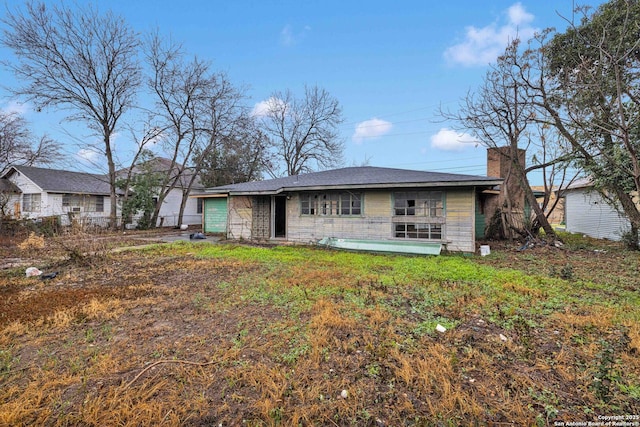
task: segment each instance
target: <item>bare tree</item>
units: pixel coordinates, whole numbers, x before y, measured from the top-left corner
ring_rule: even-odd
[[[505,52],[490,69],[477,93],[469,93],[456,113],[440,112],[444,117],[459,123],[462,129],[469,130],[486,146],[495,148],[504,146],[509,148],[500,151],[500,155],[507,156],[510,166],[508,179],[517,182],[518,192],[522,191],[524,197],[535,214],[535,220],[531,230],[523,230],[520,225],[512,222],[507,225],[522,233],[535,232],[541,226],[549,236],[556,236],[543,210],[539,205],[532,190],[527,174],[538,169],[545,171],[550,167],[557,166],[568,159],[563,151],[551,147],[553,141],[547,140],[537,111],[531,99],[530,86],[526,83],[536,78],[530,74],[532,69],[522,64],[522,57],[519,51],[520,42],[516,39],[508,47]],[[534,164],[526,168],[521,160],[522,154],[520,150],[530,150],[536,146],[540,148],[539,155]],[[506,209],[510,212],[516,202],[512,194],[506,193],[505,197]],[[518,210],[523,210],[525,206],[518,206]],[[509,218],[503,217],[503,221],[509,222]],[[556,177],[557,170],[551,176]],[[535,131],[539,132],[536,139]]]
[[[61,158],[59,144],[45,135],[40,137],[34,137],[28,127],[27,123],[22,116],[14,112],[7,113],[0,111],[0,176],[4,174],[9,167],[13,165],[23,165],[30,166],[36,164],[53,164]]]
[[[156,34],[150,40],[146,54],[153,71],[149,84],[157,99],[156,118],[159,127],[163,128],[162,148],[170,160],[169,171],[162,182],[153,221],[157,220],[162,203],[171,190],[179,187],[182,191],[182,201],[177,221],[181,222],[189,193],[198,179],[200,171],[205,165],[204,159],[221,146],[224,142],[237,141],[237,137],[248,130],[247,121],[248,117],[247,109],[241,102],[244,97],[243,92],[232,84],[225,74],[211,71],[210,65],[196,58],[187,61],[181,45],[164,40]]]
[[[261,119],[262,128],[272,142],[278,163],[275,166],[284,164],[285,174],[290,176],[323,168],[333,167],[342,163],[344,143],[340,138],[337,127],[343,122],[342,111],[337,100],[325,90],[315,86],[305,88],[304,98],[295,98],[289,90],[283,93],[275,92],[268,101],[268,107]],[[272,176],[280,176],[284,172],[272,168],[269,172]]]
[[[44,2],[28,1],[25,10],[8,11],[3,21],[7,28],[3,31],[2,44],[12,50],[17,58],[17,63],[5,63],[25,85],[14,89],[14,93],[33,102],[38,109],[58,106],[71,110],[67,120],[80,121],[101,137],[108,168],[111,201],[110,214],[112,226],[116,225],[117,206],[116,193],[116,168],[113,155],[112,138],[123,115],[131,106],[140,82],[140,71],[137,60],[139,42],[136,34],[123,19],[110,12],[101,14],[94,8],[55,6],[49,9]]]

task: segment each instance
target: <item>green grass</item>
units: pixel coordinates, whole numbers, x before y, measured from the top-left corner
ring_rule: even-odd
[[[107,275],[87,269],[85,283],[99,287],[137,284],[149,292],[121,302],[119,316],[96,313],[87,321],[60,324],[55,331],[47,329],[47,322],[11,326],[0,339],[0,378],[13,385],[0,398],[0,423],[8,419],[16,424],[58,416],[62,426],[118,419],[121,424],[158,425],[392,425],[548,425],[556,421],[595,420],[597,415],[632,414],[639,406],[640,298],[632,283],[622,287],[610,280],[586,280],[578,258],[571,258],[572,274],[549,274],[549,268],[528,268],[534,263],[547,267],[541,253],[491,254],[500,268],[487,264],[492,259],[451,255],[423,257],[370,254],[288,246],[262,247],[231,244],[197,245],[181,242],[112,256],[116,269]],[[129,382],[146,366],[168,360],[176,363],[155,366],[128,387]],[[637,266],[620,263],[630,277]],[[438,333],[437,324],[447,329]]]

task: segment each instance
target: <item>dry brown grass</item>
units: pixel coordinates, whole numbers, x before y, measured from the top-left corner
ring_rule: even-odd
[[[19,270],[0,275],[0,401],[0,425],[96,426],[103,425],[241,425],[256,426],[299,425],[532,425],[591,418],[595,414],[632,413],[640,404],[635,395],[640,374],[640,332],[631,292],[589,285],[594,297],[573,297],[577,283],[507,274],[480,271],[463,258],[354,258],[344,263],[340,257],[351,255],[298,248],[283,249],[230,247],[216,249],[213,256],[195,246],[182,244],[108,255],[91,261],[59,265],[60,275],[51,281],[28,280]],[[451,265],[458,269],[469,268],[473,276],[456,279],[457,270],[441,283],[431,277]],[[437,322],[448,325],[446,334],[434,332]],[[603,376],[604,386],[596,389],[595,376]]]

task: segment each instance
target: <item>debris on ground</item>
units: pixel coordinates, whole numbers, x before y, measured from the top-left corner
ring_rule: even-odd
[[[28,267],[26,270],[26,277],[33,277],[41,275],[43,273],[38,268],[34,267]]]

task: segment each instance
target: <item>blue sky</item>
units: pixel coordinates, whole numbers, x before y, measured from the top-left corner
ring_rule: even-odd
[[[571,17],[574,0],[546,2],[531,0],[517,2],[497,0],[481,1],[366,1],[219,1],[112,0],[98,2],[100,10],[108,8],[121,15],[140,33],[159,28],[161,33],[183,43],[187,52],[212,62],[214,69],[226,72],[232,83],[247,86],[248,104],[258,110],[274,91],[290,90],[301,97],[305,85],[319,85],[338,99],[343,109],[344,123],[339,127],[345,142],[345,166],[361,164],[481,175],[486,173],[486,150],[473,142],[469,136],[451,131],[452,124],[443,122],[437,113],[439,106],[454,110],[467,91],[476,89],[490,64],[517,33],[523,39],[546,27],[566,28],[564,17]],[[45,129],[53,137],[66,144],[70,159],[78,155],[86,131],[62,122],[61,115],[49,111],[37,113],[0,93],[0,109],[21,109],[37,133]],[[9,83],[12,79],[5,70],[0,70],[0,79]],[[592,0],[581,4],[598,5],[600,1]],[[0,54],[7,58],[8,52],[0,50]],[[74,162],[76,168],[81,168],[82,162]],[[9,7],[20,4],[14,0]]]

